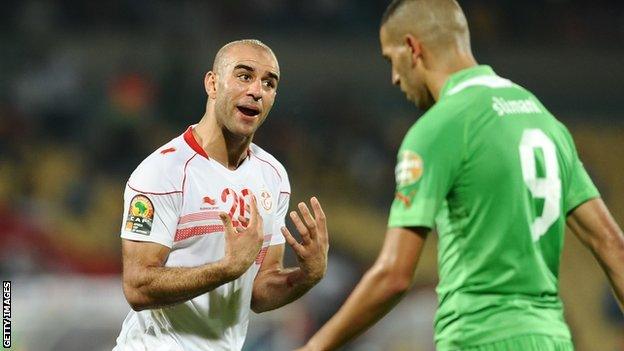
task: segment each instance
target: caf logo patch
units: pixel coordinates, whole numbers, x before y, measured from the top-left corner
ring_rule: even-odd
[[[128,211],[125,228],[126,230],[137,234],[150,235],[154,214],[154,208],[152,202],[145,195],[137,195],[132,198]]]
[[[421,157],[416,152],[409,150],[404,150],[399,153],[398,162],[395,171],[396,182],[398,187],[402,187],[416,183],[422,176],[424,168],[424,164]]]

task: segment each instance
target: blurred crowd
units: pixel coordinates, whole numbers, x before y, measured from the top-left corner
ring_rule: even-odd
[[[125,1],[81,2],[63,0],[55,1],[3,1],[0,5],[0,245],[0,273],[4,277],[33,277],[44,274],[117,275],[121,270],[119,230],[123,216],[122,195],[126,178],[144,157],[200,119],[206,103],[202,80],[218,48],[226,42],[244,37],[257,37],[272,46],[281,62],[284,81],[279,85],[276,106],[257,136],[257,142],[285,164],[294,188],[293,202],[318,193],[336,210],[333,231],[338,244],[331,257],[335,265],[324,286],[311,297],[332,302],[312,316],[311,329],[330,315],[374,256],[382,234],[387,208],[392,198],[394,156],[402,136],[419,114],[391,85],[389,68],[378,55],[377,27],[388,1],[325,0],[303,1],[274,0],[252,1]],[[586,100],[588,111],[597,100],[604,111],[591,117],[593,126],[610,125],[619,126],[609,147],[624,147],[620,115],[623,86],[624,1],[510,1],[478,0],[461,2],[468,16],[475,46],[495,61],[497,50],[526,45],[533,52],[551,52],[553,48],[607,51],[614,62],[620,62],[620,70],[607,72],[605,82],[621,89]],[[369,246],[351,245],[367,221],[374,221],[382,230],[360,240]],[[544,82],[535,85],[558,106],[557,93]],[[613,172],[598,174],[598,183],[611,190]],[[427,270],[422,286],[435,284],[435,268]],[[582,132],[587,130],[574,114],[562,113]],[[605,307],[605,319],[618,320],[615,306]],[[569,59],[563,50],[553,66]],[[616,214],[622,224],[622,206]],[[529,72],[519,77],[529,80]],[[565,71],[568,76],[579,71]]]

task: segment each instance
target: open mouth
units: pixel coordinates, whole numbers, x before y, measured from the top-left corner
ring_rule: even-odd
[[[243,114],[247,116],[253,117],[257,116],[260,112],[261,111],[257,108],[250,106],[237,106],[238,110]]]

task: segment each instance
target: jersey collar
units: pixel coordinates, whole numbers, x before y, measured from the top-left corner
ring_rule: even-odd
[[[194,125],[192,125],[187,128],[188,129],[184,132],[183,137],[188,146],[195,151],[195,152],[208,159],[210,159],[208,155],[205,150],[201,147],[194,136],[192,132]],[[246,152],[248,158],[251,156],[251,147],[249,147]]]
[[[188,128],[183,135],[183,137],[185,141],[195,152],[208,159],[209,159],[209,157],[205,150],[201,147],[194,136],[192,132],[193,128],[193,126],[189,126]]]
[[[471,67],[456,72],[449,76],[442,89],[440,95],[440,99],[448,95],[451,90],[463,82],[476,77],[485,76],[496,76],[496,75],[492,68],[488,65],[479,65]]]

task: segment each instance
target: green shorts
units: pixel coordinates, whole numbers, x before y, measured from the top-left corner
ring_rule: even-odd
[[[568,339],[555,337],[544,335],[536,335],[534,334],[510,338],[491,343],[473,346],[465,348],[457,349],[457,351],[574,351],[574,347],[572,341]]]

